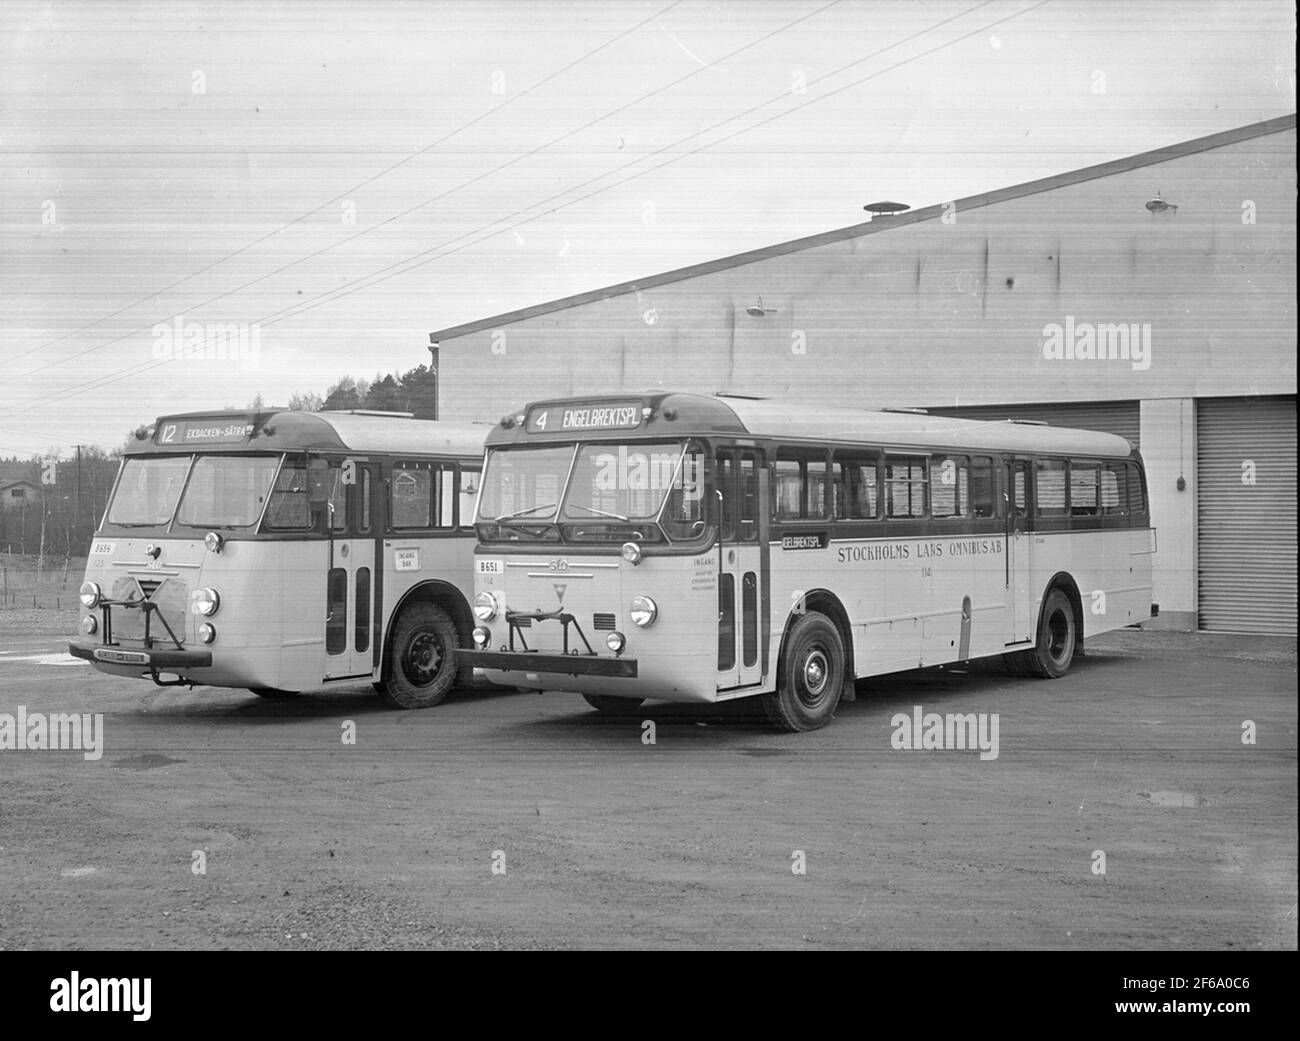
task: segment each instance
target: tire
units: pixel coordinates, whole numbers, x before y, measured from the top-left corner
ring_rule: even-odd
[[[393,629],[389,645],[384,680],[378,685],[381,698],[392,707],[403,709],[427,708],[439,704],[455,684],[458,670],[456,652],[460,646],[459,634],[451,618],[438,606],[425,602],[415,602],[404,608]]]
[[[843,641],[837,628],[829,618],[819,612],[810,612],[798,618],[788,633],[778,662],[777,689],[761,697],[768,719],[781,730],[803,732],[818,729],[830,722],[843,692],[845,676],[845,658]]]
[[[1064,675],[1068,671],[1078,649],[1079,639],[1073,606],[1069,597],[1062,589],[1054,587],[1047,592],[1041,613],[1035,647],[1029,650],[1006,655],[1003,660],[1008,670],[1016,675],[1054,679]]]
[[[258,688],[247,688],[254,694],[261,698],[273,700],[279,700],[291,698],[298,696],[299,692],[295,691],[289,691],[273,688],[260,687]]]
[[[592,707],[603,714],[616,716],[630,714],[643,703],[644,699],[638,698],[629,698],[607,695],[582,694],[583,699]]]

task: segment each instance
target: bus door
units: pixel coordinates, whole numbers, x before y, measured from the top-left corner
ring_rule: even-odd
[[[374,622],[376,611],[376,536],[379,530],[380,476],[376,463],[350,458],[331,464],[331,494],[327,517],[332,536],[326,586],[325,642],[326,646],[325,680],[372,675],[374,658]]]
[[[719,691],[761,683],[764,665],[760,645],[760,625],[762,614],[760,516],[760,478],[762,459],[760,452],[752,448],[723,448],[717,454],[717,486],[720,499],[719,547],[719,596],[717,686]]]
[[[1025,460],[1011,460],[1005,463],[1003,500],[1005,526],[1004,569],[1006,616],[1008,620],[1007,645],[1031,640],[1034,636],[1033,599],[1029,586],[1031,549],[1029,531],[1029,462]]]

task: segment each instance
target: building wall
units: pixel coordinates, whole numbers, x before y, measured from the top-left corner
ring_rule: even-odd
[[[442,414],[447,418],[491,419],[514,405],[545,396],[654,387],[794,396],[844,405],[946,405],[1032,401],[1186,397],[1295,390],[1295,129],[1161,163],[952,214],[952,223],[935,218],[472,332],[440,343]],[[1043,355],[1045,325],[1076,323],[1136,323],[1150,328],[1150,367],[1128,361],[1047,360]],[[1143,205],[1158,192],[1179,210],[1153,215]],[[773,311],[760,319],[745,313],[759,299]],[[1254,223],[1242,223],[1246,206],[1253,205]]]
[[[1197,508],[1196,427],[1194,402],[1191,398],[1149,399],[1141,403],[1141,440],[1157,549],[1153,562],[1153,601],[1160,605],[1160,615],[1147,624],[1149,628],[1190,630],[1197,628]],[[1182,477],[1182,490],[1177,486]]]

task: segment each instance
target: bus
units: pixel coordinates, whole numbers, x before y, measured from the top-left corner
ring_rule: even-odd
[[[1088,637],[1150,618],[1152,548],[1143,463],[1130,442],[1112,434],[1018,422],[968,421],[903,410],[860,411],[740,397],[658,393],[535,402],[501,420],[489,434],[476,523],[473,648],[461,654],[491,679],[525,689],[577,691],[597,710],[617,713],[648,699],[709,703],[756,696],[776,727],[802,732],[826,725],[841,699],[853,699],[856,679],[1000,655],[1014,672],[1052,678],[1065,674]]]
[[[468,681],[473,673],[455,657],[472,630],[472,509],[480,477],[485,427],[412,419],[407,414],[352,411],[307,413],[273,409],[168,415],[134,432],[89,552],[80,598],[80,636],[68,650],[106,673],[150,679],[156,684],[246,688],[263,698],[279,698],[310,690],[370,683],[391,706],[408,709],[436,705],[457,680]]]

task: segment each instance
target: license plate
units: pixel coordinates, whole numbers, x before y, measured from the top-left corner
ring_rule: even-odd
[[[93,654],[95,659],[104,662],[124,664],[140,664],[145,665],[149,664],[150,659],[148,654],[141,652],[106,649],[99,648],[94,650]]]

